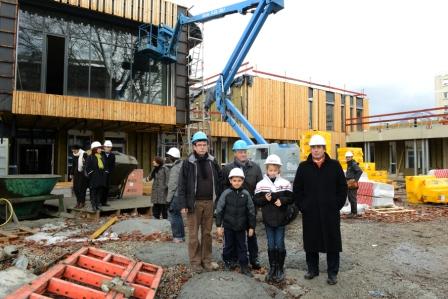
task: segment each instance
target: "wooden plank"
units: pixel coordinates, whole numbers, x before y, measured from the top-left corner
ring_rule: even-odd
[[[13,98],[13,113],[18,114],[49,116],[72,118],[83,118],[107,120],[129,121],[136,122],[160,124],[169,124],[174,125],[176,122],[176,107],[137,103],[116,101],[100,99],[53,95],[21,91],[14,91]]]
[[[10,239],[17,239],[18,237],[19,236],[9,231],[1,230],[0,231],[0,235],[2,235]]]
[[[160,16],[159,18],[160,12],[160,1],[162,0],[152,0],[152,9],[151,13],[152,17],[152,24],[157,25],[161,24],[160,23]]]
[[[90,236],[90,240],[98,238],[102,233],[103,233],[112,225],[119,219],[116,216],[111,218],[98,229]]]

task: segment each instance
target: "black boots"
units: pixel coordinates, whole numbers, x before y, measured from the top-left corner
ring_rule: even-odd
[[[248,265],[240,265],[240,270],[241,274],[245,275],[249,277],[253,277],[253,275],[249,269]]]
[[[286,250],[284,249],[282,250],[276,250],[277,262],[277,267],[275,276],[275,280],[278,284],[279,283],[283,282],[285,278],[284,269],[284,265],[286,254]]]
[[[313,272],[307,271],[304,276],[305,279],[310,280],[319,275],[319,273],[315,273]]]
[[[268,250],[269,263],[270,267],[269,271],[265,278],[266,282],[273,282],[280,283],[284,281],[285,277],[284,269],[284,265],[286,254],[286,250],[280,250],[274,249],[276,250]]]
[[[269,271],[265,278],[266,282],[272,282],[276,273],[277,269],[276,250],[268,250],[269,265],[270,267]]]
[[[250,260],[250,263],[253,270],[257,270],[261,269],[260,261],[259,260],[258,256],[256,256],[256,257]]]

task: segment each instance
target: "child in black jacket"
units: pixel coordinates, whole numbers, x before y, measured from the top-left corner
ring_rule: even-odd
[[[269,272],[266,276],[266,281],[272,281],[281,282],[285,279],[284,270],[284,264],[286,253],[284,240],[285,234],[285,225],[287,224],[288,204],[293,203],[292,191],[292,187],[290,182],[280,176],[281,160],[278,156],[274,154],[267,157],[265,162],[266,168],[266,173],[262,181],[258,182],[255,191],[254,199],[255,204],[262,207],[262,211],[263,221],[265,225],[268,244],[268,253],[270,268]]]
[[[248,235],[252,237],[256,225],[255,210],[251,197],[248,191],[243,188],[244,176],[243,170],[239,168],[235,168],[230,171],[229,178],[231,186],[222,193],[217,204],[216,213],[216,221],[217,231],[220,236],[224,235],[223,261],[226,269],[231,269],[232,252],[237,252],[240,266],[240,270],[242,274],[253,277],[248,267],[248,262],[246,240],[246,230],[248,229]]]

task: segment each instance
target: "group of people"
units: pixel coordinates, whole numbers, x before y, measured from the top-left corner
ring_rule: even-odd
[[[241,274],[252,276],[250,269],[260,269],[258,241],[255,231],[257,210],[261,209],[264,226],[266,231],[269,271],[266,276],[267,281],[281,282],[285,280],[284,265],[286,256],[285,229],[294,216],[294,209],[302,212],[303,236],[303,244],[306,255],[307,271],[304,279],[312,279],[319,275],[319,253],[326,253],[327,263],[328,285],[336,284],[342,247],[340,225],[340,210],[344,205],[348,194],[352,209],[352,215],[356,215],[356,188],[350,187],[354,181],[358,181],[362,173],[352,155],[347,154],[348,168],[346,177],[339,162],[330,158],[326,151],[326,141],[321,135],[314,135],[310,141],[311,153],[306,160],[300,163],[293,184],[281,176],[282,160],[275,153],[265,159],[265,176],[258,164],[248,159],[248,144],[242,140],[236,141],[233,146],[234,160],[221,168],[216,160],[209,152],[209,139],[204,132],[196,132],[192,138],[193,152],[183,161],[178,148],[171,148],[166,154],[165,160],[160,157],[154,157],[152,173],[144,180],[153,180],[152,194],[153,214],[156,219],[170,219],[174,242],[185,242],[184,215],[188,232],[188,251],[190,263],[193,271],[198,272],[215,270],[218,265],[212,261],[212,230],[214,216],[216,220],[217,234],[225,239],[222,254],[225,269],[234,269],[239,265]]]
[[[248,145],[241,139],[233,144],[234,161],[221,168],[216,160],[209,152],[209,139],[204,132],[196,132],[192,138],[193,152],[185,159],[181,161],[179,152],[175,147],[169,150],[166,164],[160,159],[154,160],[154,169],[149,179],[154,179],[153,190],[153,200],[156,218],[165,217],[163,211],[168,210],[175,240],[183,241],[185,237],[182,215],[186,218],[188,234],[188,251],[191,268],[196,272],[216,270],[216,264],[212,260],[212,230],[214,215],[216,219],[217,234],[224,237],[222,257],[225,269],[234,269],[239,265],[241,274],[252,276],[250,268],[257,269],[261,267],[258,254],[258,243],[255,231],[257,208],[261,209],[264,224],[266,232],[269,262],[269,271],[266,276],[267,281],[281,282],[285,279],[284,264],[286,256],[285,235],[285,228],[291,220],[291,211],[297,209],[302,213],[303,239],[307,268],[305,279],[312,279],[319,274],[319,253],[326,253],[327,259],[328,284],[336,284],[339,267],[339,254],[342,250],[340,223],[340,210],[345,204],[348,191],[348,180],[358,180],[360,175],[357,168],[346,177],[339,162],[330,158],[326,151],[326,141],[321,135],[314,135],[310,141],[311,153],[306,160],[300,163],[293,184],[281,177],[282,160],[276,155],[269,155],[265,161],[265,176],[258,164],[248,159]],[[166,177],[162,193],[165,197],[165,202],[159,202],[158,177]],[[356,203],[352,207],[352,212],[356,215]],[[168,171],[155,169],[165,167]],[[352,191],[350,201],[354,199]],[[354,160],[349,165],[356,164]]]
[[[87,188],[89,188],[91,205],[93,211],[99,211],[101,206],[109,206],[108,201],[108,196],[110,184],[110,177],[115,167],[115,155],[112,151],[113,146],[111,140],[106,140],[103,145],[97,141],[92,142],[89,151],[85,151],[78,145],[73,145],[71,148],[73,156],[73,161],[70,176],[73,181],[73,189],[77,202],[75,207],[80,209],[85,207],[86,195]]]

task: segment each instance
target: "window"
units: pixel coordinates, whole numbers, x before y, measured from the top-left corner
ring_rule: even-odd
[[[354,113],[354,108],[355,110],[354,103],[354,97],[352,96],[350,96],[350,126],[352,132],[354,129],[355,118]]]
[[[221,162],[222,164],[226,164],[227,162],[227,144],[228,144],[227,140],[222,140],[221,143]]]
[[[333,131],[334,129],[334,100],[335,96],[333,92],[326,92],[326,130],[329,131]]]
[[[443,92],[443,98],[447,100],[448,100],[448,92]]]
[[[48,13],[34,8],[29,10],[20,10],[20,15],[17,54],[17,89],[87,97],[121,100],[162,105],[169,105],[168,100],[171,96],[171,79],[172,67],[145,55],[139,57],[134,55],[134,47],[137,36],[120,27],[89,20],[81,19],[61,13]]]
[[[313,88],[308,88],[308,124],[308,128],[311,129],[313,128]]]
[[[345,95],[341,95],[341,132],[345,132],[346,130],[346,125],[345,127],[346,121],[346,111],[345,104],[346,98],[345,100]]]
[[[362,123],[363,121],[362,117],[363,115],[363,98],[357,97],[356,100],[356,115],[357,121],[356,119],[357,125],[357,129],[358,131],[362,131],[363,127]]]
[[[448,79],[443,79],[442,82],[442,86],[448,86]]]
[[[417,155],[417,168],[420,168],[422,164],[422,153],[421,142],[417,142],[416,145],[416,153],[414,150],[414,142],[415,141],[411,140],[409,141],[405,141],[405,146],[406,152],[405,150],[406,156],[405,167],[407,168],[411,168],[411,169],[415,168],[415,155]]]

